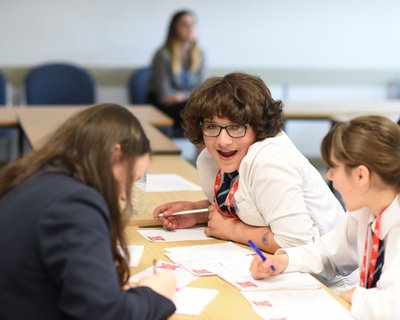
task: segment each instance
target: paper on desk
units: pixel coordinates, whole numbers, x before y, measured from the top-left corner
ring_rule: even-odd
[[[305,273],[296,272],[284,273],[266,279],[260,280],[255,280],[251,275],[249,270],[244,273],[231,273],[225,272],[220,274],[219,276],[239,289],[243,291],[263,290],[286,289],[316,289],[321,287],[319,281],[309,274]]]
[[[130,266],[138,266],[144,249],[144,246],[140,245],[131,245],[127,246],[129,253],[130,258],[129,265]],[[124,255],[123,250],[122,252],[121,247],[118,247],[118,250],[119,248],[121,254]]]
[[[197,227],[199,228],[178,229],[171,231],[166,230],[162,229],[138,229],[138,233],[148,240],[152,242],[166,242],[177,241],[200,240],[209,240],[214,238],[209,237],[204,234],[204,227]]]
[[[266,319],[309,320],[321,320],[354,319],[346,309],[323,289],[313,289],[315,290],[261,291],[242,292],[242,294],[250,303],[255,311],[262,319]]]
[[[148,192],[158,192],[179,191],[194,191],[201,190],[201,187],[195,184],[176,174],[147,174],[146,179],[147,177],[146,190]]]
[[[144,246],[140,245],[129,245],[128,247],[130,258],[129,266],[138,266],[144,249]]]
[[[189,272],[180,266],[176,264],[160,260],[161,261],[157,261],[157,266],[156,264],[157,271],[168,270],[174,273],[177,279],[177,288],[182,288],[198,278],[198,277]],[[153,274],[153,266],[152,266],[130,277],[129,281],[134,282],[139,282],[140,279],[146,276],[149,276]]]
[[[192,315],[196,316],[200,314],[207,305],[219,292],[217,289],[199,288],[189,287],[185,287],[177,291],[175,295],[175,303],[177,308],[176,313],[179,314],[183,314]]]
[[[181,253],[182,255],[189,254],[193,252],[194,255],[198,253],[216,253],[220,254],[223,253],[241,253],[254,255],[254,252],[248,248],[242,247],[232,242],[220,242],[222,243],[205,244],[199,245],[185,246],[171,247],[165,248],[166,251],[172,253]]]
[[[191,246],[168,248],[164,249],[167,251],[166,255],[173,261],[194,274],[200,276],[218,275],[222,273],[240,273],[249,272],[250,263],[252,259],[253,252],[230,242],[215,244]]]

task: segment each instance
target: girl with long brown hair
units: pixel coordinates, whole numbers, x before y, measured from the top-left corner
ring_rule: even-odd
[[[74,115],[52,134],[41,148],[9,165],[0,172],[0,249],[3,256],[0,262],[0,290],[2,297],[0,307],[0,318],[31,319],[164,319],[175,311],[175,307],[171,300],[175,289],[175,279],[169,274],[159,274],[142,280],[136,288],[126,289],[129,276],[128,254],[124,231],[127,214],[131,210],[130,199],[132,183],[143,175],[149,163],[150,145],[141,125],[131,112],[119,105],[102,104],[87,108]],[[127,206],[121,211],[119,199],[126,200]]]

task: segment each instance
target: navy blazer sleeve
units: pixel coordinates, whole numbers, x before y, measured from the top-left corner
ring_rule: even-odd
[[[94,190],[90,188],[84,188],[78,183],[76,189],[68,191],[48,208],[44,212],[37,227],[37,237],[39,241],[40,254],[46,271],[50,279],[58,289],[59,296],[58,301],[61,312],[66,318],[81,319],[165,319],[175,311],[174,303],[147,287],[140,287],[126,291],[122,290],[119,285],[110,247],[110,239],[108,209],[102,197]]]

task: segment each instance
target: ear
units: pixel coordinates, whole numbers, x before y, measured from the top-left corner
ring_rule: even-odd
[[[369,183],[370,181],[370,170],[364,165],[359,165],[359,166],[355,168],[355,171],[356,179],[359,183],[364,184]]]
[[[111,155],[111,163],[115,163],[119,161],[121,157],[122,149],[121,150],[121,145],[117,143],[118,144],[115,144],[112,150]]]

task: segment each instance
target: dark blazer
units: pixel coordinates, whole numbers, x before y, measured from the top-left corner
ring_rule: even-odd
[[[95,190],[65,175],[45,172],[32,177],[11,190],[0,199],[0,319],[39,319],[43,320],[72,319],[165,319],[175,311],[174,303],[147,287],[141,287],[124,291],[119,285],[110,247],[110,225],[108,209],[102,196]]]

